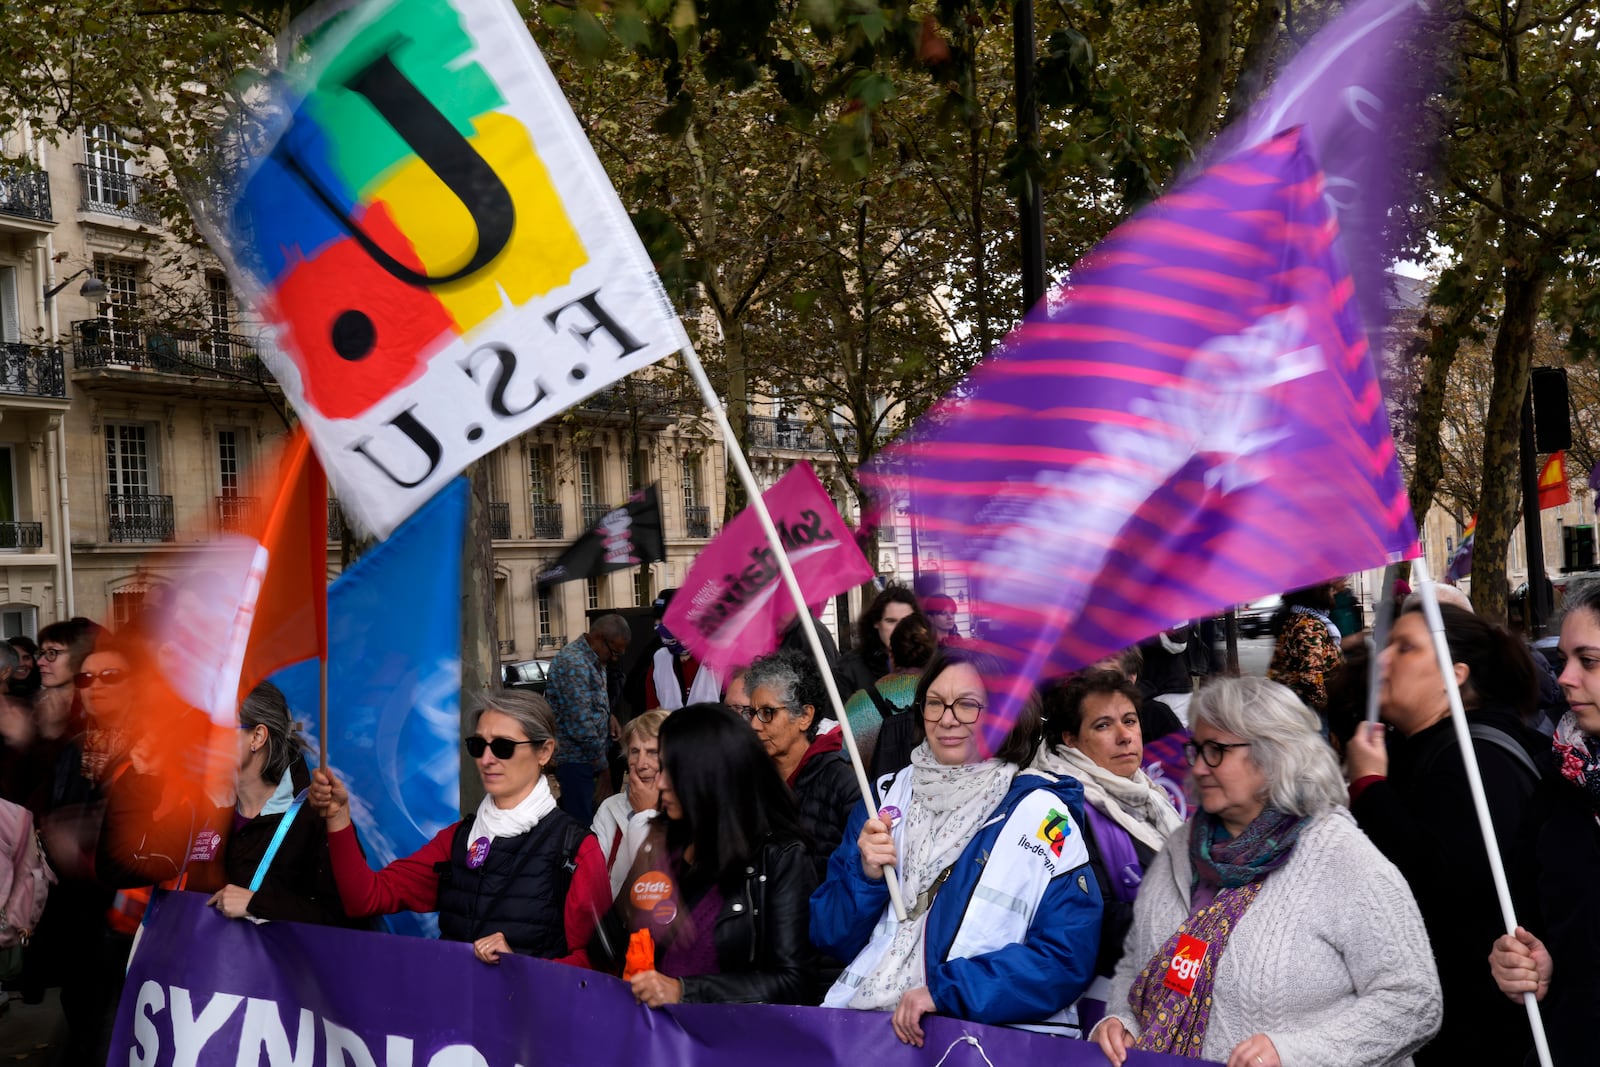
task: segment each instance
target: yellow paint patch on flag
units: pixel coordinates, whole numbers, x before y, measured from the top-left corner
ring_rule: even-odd
[[[516,215],[510,242],[493,260],[469,277],[431,289],[463,333],[503,308],[506,296],[517,306],[566,284],[589,257],[525,128],[509,115],[493,112],[478,116],[470,143],[509,190]],[[425,163],[415,159],[399,168],[374,191],[373,200],[384,204],[430,275],[443,276],[461,268],[472,258],[479,238],[470,213]]]

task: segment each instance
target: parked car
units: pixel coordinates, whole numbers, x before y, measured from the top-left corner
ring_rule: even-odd
[[[551,660],[541,660],[538,659],[501,664],[501,683],[503,688],[527,690],[543,694],[546,687]]]
[[[1280,595],[1272,595],[1255,600],[1238,608],[1236,613],[1239,633],[1242,638],[1258,638],[1271,636],[1271,621],[1281,607],[1282,599]]]

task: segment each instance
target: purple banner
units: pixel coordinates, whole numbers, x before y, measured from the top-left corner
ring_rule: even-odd
[[[275,1067],[557,1067],[567,1065],[693,1064],[697,1067],[814,1067],[821,1064],[870,1063],[877,1067],[933,1067],[949,1049],[946,1067],[1044,1063],[1073,1067],[1105,1067],[1106,1059],[1094,1044],[935,1017],[924,1020],[927,1042],[922,1050],[904,1046],[893,1036],[888,1014],[760,1005],[682,1005],[654,1012],[635,1003],[627,985],[611,977],[514,955],[491,967],[476,961],[468,945],[282,923],[259,925],[222,918],[197,893],[158,894],[130,967],[108,1062],[142,1067],[271,1065]],[[1134,1052],[1129,1067],[1160,1067],[1201,1062]]]
[[[967,577],[984,647],[1005,662],[1007,673],[988,686],[1001,694],[983,729],[991,747],[1003,740],[1022,698],[1046,671],[1078,668],[1176,624],[1258,597],[1381,564],[1416,538],[1383,402],[1317,165],[1297,130],[1220,162],[1118,227],[961,387],[862,471],[861,480],[884,504],[908,499],[915,528],[940,540],[949,570]]]

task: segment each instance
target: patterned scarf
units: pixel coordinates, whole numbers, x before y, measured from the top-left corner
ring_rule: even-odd
[[[1202,809],[1196,812],[1191,825],[1189,853],[1193,873],[1191,886],[1202,882],[1225,889],[1243,886],[1260,880],[1286,862],[1307,819],[1267,807],[1236,837],[1228,838],[1221,820]]]
[[[1555,730],[1553,741],[1554,762],[1559,774],[1583,791],[1600,822],[1600,740],[1587,735],[1579,728],[1575,715],[1569,711],[1562,717]]]

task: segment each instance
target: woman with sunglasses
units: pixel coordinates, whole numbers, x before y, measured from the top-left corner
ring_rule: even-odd
[[[1438,1030],[1441,1017],[1439,982],[1420,914],[1405,881],[1340,807],[1345,787],[1333,752],[1319,736],[1320,720],[1288,688],[1264,678],[1217,679],[1200,690],[1190,704],[1192,782],[1200,805],[1191,821],[1171,835],[1143,878],[1123,952],[1108,992],[1106,1016],[1091,1034],[1114,1066],[1124,1064],[1131,1049],[1161,1052],[1244,1067],[1272,1067],[1310,1063],[1331,1067],[1402,1064]]]
[[[558,809],[545,772],[556,753],[555,726],[548,704],[537,693],[502,691],[492,694],[474,718],[473,732],[463,743],[481,778],[485,795],[474,816],[442,830],[422,849],[375,872],[369,867],[351,826],[348,793],[333,775],[321,768],[314,773],[308,802],[326,821],[333,872],[346,913],[357,918],[403,911],[439,912],[441,939],[471,943],[476,958],[492,965],[509,952],[588,967],[587,946],[599,916],[611,905],[610,883],[604,856],[590,831]]]
[[[890,1012],[894,1033],[904,1044],[923,1045],[922,1016],[931,1013],[985,1023],[1015,1023],[1072,1036],[1079,1034],[1073,1007],[1093,977],[1102,911],[1101,895],[1078,829],[1083,793],[1077,781],[1021,768],[1031,760],[1039,739],[1038,700],[1028,700],[995,755],[983,759],[978,746],[990,700],[989,681],[1003,676],[994,659],[968,649],[947,646],[935,655],[920,679],[913,705],[920,733],[908,767],[880,781],[876,812],[857,804],[810,909],[812,943],[838,959],[852,961],[824,998],[824,1006]],[[908,918],[899,921],[889,899],[883,869],[892,863],[898,872]]]

